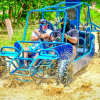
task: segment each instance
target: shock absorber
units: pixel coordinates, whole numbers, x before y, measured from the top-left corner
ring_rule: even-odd
[[[97,32],[98,38],[99,47],[98,51],[99,53],[99,58],[100,56],[100,32]]]

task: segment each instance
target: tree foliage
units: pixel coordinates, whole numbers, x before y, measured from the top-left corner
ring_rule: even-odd
[[[65,2],[65,0],[0,0],[0,19],[3,23],[5,19],[9,18],[12,22],[16,23],[25,22],[26,20],[26,16],[27,18],[28,11],[35,9],[39,9],[45,7],[45,6],[49,6],[54,5],[60,2]],[[31,19],[36,20],[41,18],[40,15],[41,17],[41,13],[38,12],[37,14],[36,12],[31,14],[30,13],[29,21],[31,21]],[[99,3],[99,0],[90,0],[92,1],[88,0],[81,0],[82,2],[86,2],[90,4],[92,3],[90,2],[95,2]],[[53,15],[49,13],[46,15],[48,16],[52,19],[54,15]]]

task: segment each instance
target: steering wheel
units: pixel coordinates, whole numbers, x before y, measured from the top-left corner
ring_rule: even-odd
[[[62,38],[62,34],[61,36],[62,32],[58,31],[54,31],[50,33],[50,35],[51,37],[54,33],[56,36],[54,41],[61,42]]]

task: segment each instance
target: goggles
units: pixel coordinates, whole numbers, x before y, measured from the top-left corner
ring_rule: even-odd
[[[40,27],[41,25],[45,26],[46,24],[42,22],[39,22]]]

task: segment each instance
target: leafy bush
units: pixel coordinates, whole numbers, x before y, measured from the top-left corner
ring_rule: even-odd
[[[100,9],[100,3],[97,3],[96,8]]]
[[[90,13],[91,21],[99,26],[100,26],[100,12],[99,14],[97,10],[94,10],[90,9]],[[87,22],[85,18],[85,15],[83,11],[83,7],[81,10],[81,12],[80,21],[84,23],[86,23]]]

